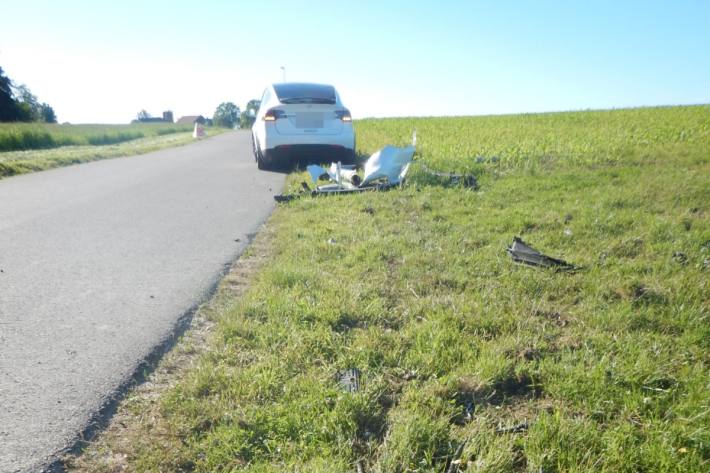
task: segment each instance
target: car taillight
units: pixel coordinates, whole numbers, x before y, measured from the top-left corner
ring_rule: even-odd
[[[281,118],[285,118],[286,114],[283,110],[277,109],[269,109],[264,116],[263,120],[266,121],[274,121]]]
[[[344,122],[351,122],[352,120],[351,114],[350,114],[349,110],[345,109],[343,110],[336,110],[335,114],[337,118]]]

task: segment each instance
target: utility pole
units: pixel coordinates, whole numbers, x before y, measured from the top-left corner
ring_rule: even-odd
[[[286,70],[284,66],[280,66],[281,71],[282,69],[283,82],[286,82]]]

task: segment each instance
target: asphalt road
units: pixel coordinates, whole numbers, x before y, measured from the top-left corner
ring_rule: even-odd
[[[182,147],[134,157],[107,160],[0,180],[0,472],[35,472],[46,468],[62,450],[74,444],[94,416],[130,378],[141,362],[173,335],[179,320],[207,297],[229,263],[235,260],[273,208],[273,195],[283,187],[284,175],[258,171],[251,155],[249,136],[247,132],[234,132]]]

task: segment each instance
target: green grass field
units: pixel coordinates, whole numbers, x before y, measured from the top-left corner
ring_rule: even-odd
[[[140,138],[164,135],[181,132],[192,131],[192,126],[172,124],[160,124],[156,123],[146,124],[114,125],[65,125],[38,123],[0,123],[0,152],[55,148],[65,146],[100,145],[115,144]]]
[[[704,472],[710,467],[710,230],[710,106],[697,106],[513,116],[368,120],[356,122],[360,152],[367,154],[386,144],[406,144],[416,127],[419,145],[416,159],[439,171],[464,170],[479,176],[480,190],[431,183],[415,166],[406,187],[388,192],[297,200],[278,206],[258,244],[267,248],[266,262],[242,297],[231,296],[223,284],[218,310],[209,313],[215,332],[206,350],[157,398],[129,394],[119,412],[128,413],[129,423],[112,429],[68,465],[83,471],[134,471],[363,472],[530,471],[620,472],[653,471]],[[582,271],[567,273],[515,265],[504,250],[516,234],[544,252],[582,266]],[[350,368],[362,370],[360,392],[346,393],[336,381],[337,372]],[[307,175],[299,171],[288,179],[293,190]]]
[[[61,125],[30,123],[0,123],[0,178],[35,171],[107,158],[140,154],[168,147],[178,146],[192,141],[192,126],[171,124],[91,125]],[[206,132],[210,136],[224,132],[226,129],[209,127]]]

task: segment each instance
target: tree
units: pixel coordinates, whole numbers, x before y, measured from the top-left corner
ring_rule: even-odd
[[[139,121],[144,120],[152,117],[151,116],[145,109],[142,109],[137,115],[138,122]]]
[[[56,116],[52,107],[45,103],[40,104],[37,98],[25,84],[16,86],[10,78],[5,75],[0,66],[0,122],[15,121],[45,121],[49,123],[56,123]]]
[[[223,127],[232,128],[237,124],[240,117],[240,111],[238,106],[231,102],[222,102],[217,108],[214,113],[213,119],[214,125]]]
[[[40,106],[40,110],[41,116],[43,121],[47,123],[57,123],[56,115],[53,109],[50,105],[46,103],[42,103]]]
[[[14,87],[14,94],[16,98],[16,102],[20,112],[19,121],[42,121],[41,107],[36,97],[26,85],[22,84]]]
[[[254,124],[255,118],[260,106],[260,100],[253,99],[248,102],[245,108],[245,113],[241,114],[240,121],[240,128],[249,128]]]
[[[0,122],[15,121],[19,119],[19,109],[13,95],[12,82],[4,73],[4,72],[0,66]]]

